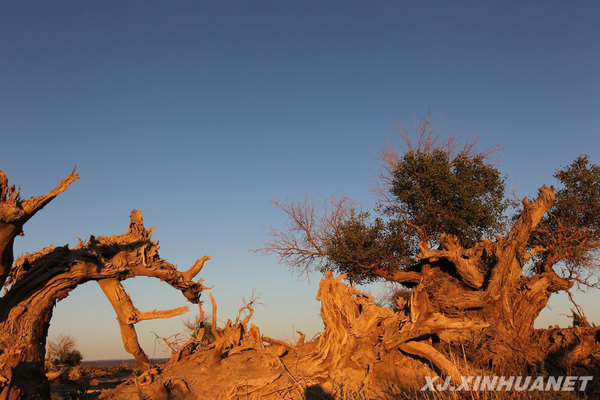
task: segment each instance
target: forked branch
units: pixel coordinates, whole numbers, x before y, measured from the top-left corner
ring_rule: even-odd
[[[20,189],[8,184],[8,180],[4,172],[0,170],[0,289],[4,286],[9,275],[14,260],[13,251],[13,244],[16,237],[23,234],[23,225],[48,203],[58,195],[66,190],[70,184],[79,178],[79,174],[75,173],[75,168],[67,177],[66,177],[51,191],[45,195],[33,197],[24,201],[20,200]]]
[[[302,202],[281,203],[277,201],[273,201],[275,205],[287,214],[289,218],[289,225],[287,231],[281,231],[271,228],[271,240],[259,251],[269,254],[274,254],[278,256],[280,262],[299,269],[300,273],[307,272],[322,265],[325,259],[329,254],[327,247],[327,241],[347,218],[350,211],[347,198],[338,199],[332,198],[329,203],[325,204],[323,213],[320,217],[306,196]]]
[[[210,256],[206,255],[199,259],[184,273],[184,277],[188,280],[192,280],[202,269],[206,261],[210,260],[211,258]]]
[[[59,183],[55,188],[45,195],[33,197],[22,202],[23,211],[27,214],[27,219],[29,219],[34,215],[52,200],[57,196],[67,190],[70,184],[79,179],[80,175],[76,173],[74,168],[69,175],[62,179]]]

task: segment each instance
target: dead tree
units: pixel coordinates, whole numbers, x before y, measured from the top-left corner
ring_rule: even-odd
[[[0,288],[4,289],[0,300],[0,399],[36,399],[49,398],[49,386],[44,373],[44,361],[47,333],[54,306],[80,284],[90,281],[98,281],[116,310],[126,350],[133,354],[141,365],[149,362],[139,346],[133,324],[143,319],[169,317],[183,312],[184,308],[165,311],[140,312],[133,305],[119,282],[137,276],[144,276],[158,278],[181,292],[189,302],[198,303],[201,292],[205,289],[202,280],[193,280],[201,268],[201,260],[186,272],[179,272],[174,265],[161,258],[158,253],[158,242],[151,239],[152,228],[144,228],[141,211],[131,211],[129,227],[126,233],[112,236],[91,236],[88,241],[82,241],[75,247],[47,247],[35,253],[26,254],[14,261],[13,250],[14,239],[23,233],[24,224],[79,177],[74,171],[60,182],[58,186],[47,194],[23,200],[14,185],[9,186],[5,174],[0,170]]]
[[[249,323],[255,303],[252,298],[241,307],[235,320],[229,319],[222,328],[214,328],[215,342],[202,344],[201,339],[188,341],[160,370],[149,370],[140,376],[137,383],[131,380],[113,391],[104,393],[102,399],[129,399],[140,393],[146,398],[167,399],[175,396],[171,389],[171,382],[177,380],[184,383],[189,397],[219,399],[248,398],[304,398],[310,387],[317,386],[343,397],[381,399],[404,390],[411,392],[423,386],[424,377],[439,373],[452,378],[458,383],[466,371],[427,339],[429,335],[442,333],[450,337],[472,331],[477,332],[488,325],[461,318],[449,318],[433,310],[420,290],[413,291],[410,299],[398,303],[398,311],[376,305],[370,296],[343,282],[343,275],[336,278],[328,271],[320,283],[317,299],[321,302],[321,315],[324,326],[323,332],[310,342],[293,344],[262,335],[258,327]],[[212,316],[216,315],[216,303],[211,296],[213,307]]]

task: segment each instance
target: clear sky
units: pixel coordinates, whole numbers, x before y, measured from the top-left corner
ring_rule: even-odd
[[[0,166],[27,196],[46,192],[76,164],[82,178],[25,226],[26,237],[17,239],[17,252],[32,251],[49,244],[77,244],[77,237],[124,232],[131,208],[142,208],[147,225],[155,225],[162,256],[186,269],[200,255],[213,255],[202,274],[218,301],[221,321],[234,316],[242,298],[254,288],[263,298],[253,320],[269,335],[288,339],[296,328],[313,335],[320,329],[319,306],[315,299],[319,276],[301,282],[272,258],[249,251],[262,245],[270,226],[282,226],[285,218],[269,203],[271,198],[292,199],[308,194],[318,201],[331,195],[348,195],[368,209],[376,200],[370,191],[379,170],[378,151],[388,142],[401,144],[393,126],[403,124],[410,128],[430,110],[440,132],[454,132],[460,138],[480,136],[484,145],[499,144],[503,150],[496,155],[501,170],[508,175],[508,189],[521,196],[534,194],[538,185],[551,182],[552,172],[584,152],[600,163],[600,3],[593,1],[448,1],[63,1],[0,1]],[[50,331],[74,335],[86,359],[125,357],[114,313],[94,282],[78,288],[56,308]],[[138,278],[125,283],[140,310],[185,305],[185,298],[161,282]],[[190,315],[172,320],[145,322],[137,325],[141,343],[154,356],[154,331],[163,336],[182,330],[181,321]],[[568,302],[559,294],[537,323],[567,323]],[[600,322],[598,291],[578,296],[594,323]],[[381,285],[366,288],[377,293]]]

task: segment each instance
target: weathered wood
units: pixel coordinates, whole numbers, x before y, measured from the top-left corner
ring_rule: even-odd
[[[187,307],[164,311],[138,312],[121,286],[120,281],[137,276],[147,276],[162,280],[181,292],[191,303],[198,303],[200,294],[206,288],[201,280],[193,281],[171,264],[161,258],[158,253],[159,244],[151,239],[151,231],[144,228],[141,211],[135,210],[130,214],[129,230],[125,234],[103,237],[92,237],[86,242],[81,241],[77,247],[49,247],[32,254],[26,254],[13,262],[12,245],[16,236],[22,232],[23,224],[79,177],[74,171],[60,182],[56,188],[45,195],[21,201],[18,190],[8,184],[6,177],[0,170],[0,252],[2,259],[0,266],[0,286],[4,286],[4,293],[0,300],[0,399],[49,399],[49,387],[44,371],[45,344],[53,308],[57,302],[66,297],[77,285],[90,281],[99,281],[116,311],[122,330],[125,347],[143,364],[149,362],[138,344],[133,323],[144,319],[169,317],[186,311]]]

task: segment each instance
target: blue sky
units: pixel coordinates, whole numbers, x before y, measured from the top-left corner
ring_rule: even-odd
[[[253,287],[263,298],[254,320],[266,334],[286,339],[298,328],[312,335],[320,329],[319,306],[315,299],[319,275],[302,282],[272,258],[249,251],[262,245],[270,226],[283,226],[284,218],[270,203],[271,198],[292,199],[308,194],[318,201],[331,195],[349,195],[367,208],[374,204],[373,186],[379,169],[378,152],[387,142],[400,145],[394,126],[401,123],[410,128],[430,111],[441,133],[453,132],[460,138],[481,137],[482,145],[501,145],[502,151],[495,156],[508,181],[508,189],[521,196],[533,194],[541,183],[551,183],[552,172],[584,152],[600,163],[600,4],[592,1],[435,2],[431,1],[213,1],[135,1],[69,2],[57,1],[0,2],[0,166],[27,196],[47,191],[76,164],[83,178],[26,225],[26,237],[17,239],[17,251],[32,251],[49,244],[75,244],[78,237],[123,232],[131,209],[142,208],[147,225],[155,225],[163,257],[185,268],[204,253],[214,256],[202,272],[207,283],[213,285],[222,321],[232,316]],[[72,333],[87,359],[124,357],[113,311],[95,283],[87,283],[57,306],[50,333]],[[185,305],[183,296],[159,282],[140,278],[125,283],[139,309]],[[152,355],[155,332],[165,336],[181,330],[180,319],[144,322],[137,326],[143,347]],[[567,323],[568,302],[558,295],[539,319],[539,324]],[[593,321],[600,322],[597,291],[578,296]],[[377,293],[381,285],[366,288]]]

